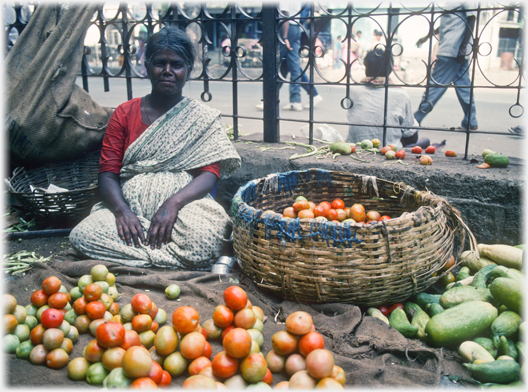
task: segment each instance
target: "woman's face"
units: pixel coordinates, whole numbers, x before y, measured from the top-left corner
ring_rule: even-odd
[[[173,51],[168,49],[164,49],[153,56],[148,68],[148,73],[152,86],[152,93],[167,96],[182,96],[182,90],[187,80],[188,74],[188,69],[184,59]]]

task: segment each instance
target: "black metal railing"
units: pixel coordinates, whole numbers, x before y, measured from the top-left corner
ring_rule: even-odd
[[[123,100],[133,98],[134,81],[145,78],[141,56],[146,38],[166,25],[177,25],[187,29],[195,39],[199,49],[199,56],[191,79],[202,84],[201,100],[215,104],[211,88],[212,83],[231,83],[232,113],[222,115],[232,119],[235,139],[239,137],[239,121],[244,120],[262,120],[264,142],[280,142],[280,123],[290,121],[309,124],[309,144],[313,143],[314,126],[321,123],[339,126],[370,125],[374,124],[354,124],[348,121],[315,120],[313,102],[311,96],[308,120],[282,117],[279,108],[279,84],[292,82],[280,74],[281,60],[277,55],[279,46],[283,41],[279,31],[286,21],[296,21],[302,24],[304,40],[300,50],[303,72],[308,78],[308,82],[293,81],[313,87],[338,87],[342,91],[341,108],[345,111],[351,107],[350,91],[361,84],[362,68],[361,59],[349,50],[339,61],[343,66],[342,72],[337,70],[336,64],[321,66],[328,58],[336,41],[336,31],[341,31],[341,43],[350,48],[361,41],[355,34],[362,26],[373,26],[382,33],[383,46],[392,54],[391,67],[393,84],[385,83],[384,116],[376,126],[383,128],[383,144],[388,127],[399,128],[387,122],[388,90],[397,87],[425,89],[425,98],[435,86],[433,79],[435,36],[427,41],[427,54],[413,57],[403,49],[401,33],[405,26],[420,20],[421,26],[414,39],[431,32],[433,36],[442,15],[455,12],[432,3],[409,7],[403,5],[383,7],[379,5],[368,8],[357,8],[351,3],[330,7],[320,3],[299,3],[299,12],[286,17],[274,4],[252,5],[248,7],[232,3],[221,7],[192,3],[134,4],[121,3],[116,8],[105,4],[94,16],[85,41],[85,51],[80,72],[84,89],[88,92],[90,78],[102,78],[105,92],[110,90],[109,79],[117,78],[126,80],[126,96]],[[473,42],[469,47],[470,59],[468,67],[471,83],[465,86],[448,84],[447,88],[470,88],[470,101],[474,100],[474,89],[489,88],[516,91],[516,97],[507,112],[499,115],[521,118],[524,110],[521,100],[523,77],[523,55],[522,47],[524,14],[521,4],[481,6],[474,9],[476,20],[472,34]],[[36,6],[24,6],[17,3],[13,6],[5,6],[6,48],[10,49],[23,29]],[[241,114],[240,88],[250,83],[262,84],[264,105],[262,117]],[[492,81],[486,74],[492,62],[496,68],[503,56],[509,68],[518,72],[513,81],[502,83]],[[466,134],[465,155],[466,159],[471,136],[478,138],[481,134],[510,135],[506,132],[487,130],[471,130],[468,123]],[[426,127],[406,127],[432,131],[461,132],[454,128]],[[409,80],[410,63],[417,68],[421,64],[418,80]],[[99,40],[88,40],[95,32]],[[477,74],[481,83],[476,82]]]

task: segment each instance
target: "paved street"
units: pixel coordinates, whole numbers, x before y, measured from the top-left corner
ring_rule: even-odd
[[[508,128],[525,123],[526,114],[518,119],[512,118],[509,114],[509,108],[517,102],[517,93],[515,89],[479,88],[474,91],[479,131],[488,132],[508,132]],[[324,100],[314,109],[314,121],[328,123],[346,137],[348,130],[346,125],[332,125],[331,122],[346,122],[346,114],[339,104],[345,96],[345,86],[316,86]],[[487,133],[479,133],[470,136],[469,154],[480,155],[483,149],[489,148],[509,156],[523,158],[525,139],[514,135],[494,135]],[[421,126],[446,128],[459,127],[463,113],[453,88],[448,90],[431,113],[424,120]],[[89,78],[90,95],[99,105],[114,107],[125,101],[127,96],[124,80],[110,79],[110,92],[104,92],[101,78]],[[239,83],[239,115],[262,118],[262,111],[255,108],[262,95],[262,82]],[[226,125],[233,123],[227,116],[232,114],[232,103],[231,82],[209,82],[212,99],[208,104],[224,112]],[[419,135],[429,137],[431,141],[436,143],[447,140],[445,149],[452,149],[461,155],[465,152],[466,134],[462,132],[451,132],[423,130]],[[281,124],[281,141],[292,140],[292,134],[296,136],[302,135],[300,128],[304,123],[283,120]],[[518,73],[514,71],[489,72],[486,76],[495,83],[503,85],[514,81]],[[239,131],[246,134],[263,132],[262,120],[241,119]],[[150,92],[150,84],[148,80],[133,79],[133,97],[142,96]],[[203,82],[193,80],[186,85],[184,92],[187,96],[199,99],[203,89]],[[413,109],[418,108],[424,89],[421,87],[404,87],[410,95]],[[290,112],[281,110],[282,118],[308,121],[310,111]],[[288,102],[288,86],[284,86],[280,93],[281,106]],[[326,77],[333,81],[338,81],[337,70],[324,70]],[[477,85],[483,86],[488,83],[481,77],[476,79]],[[357,70],[354,74],[358,81],[362,76],[362,70]],[[304,103],[308,103],[308,97],[303,90],[301,94]],[[258,69],[250,69],[251,73],[256,73]],[[414,75],[419,81],[420,75]]]

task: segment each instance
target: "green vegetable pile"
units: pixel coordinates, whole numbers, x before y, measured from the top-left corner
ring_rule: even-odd
[[[523,386],[520,378],[525,366],[525,347],[521,337],[525,335],[526,323],[522,315],[524,282],[523,265],[523,246],[495,245],[478,244],[476,252],[467,251],[462,253],[460,262],[462,266],[456,275],[455,281],[446,285],[443,294],[419,293],[399,307],[394,306],[388,317],[380,310],[385,307],[367,309],[366,315],[375,317],[390,325],[407,338],[417,338],[435,347],[444,347],[458,351],[464,361],[463,365],[470,371],[472,378],[484,387],[515,386]]]

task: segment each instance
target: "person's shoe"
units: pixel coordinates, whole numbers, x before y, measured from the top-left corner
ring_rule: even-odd
[[[264,104],[262,100],[260,103],[256,105],[256,109],[261,110],[265,109],[264,108]]]
[[[300,103],[291,103],[283,107],[283,110],[294,111],[301,111],[303,110],[303,106],[302,103],[298,102]]]
[[[321,95],[317,95],[313,97],[313,105],[314,107],[318,105],[323,99]],[[310,104],[309,103],[305,105],[304,104],[304,108],[308,109],[310,108]]]

